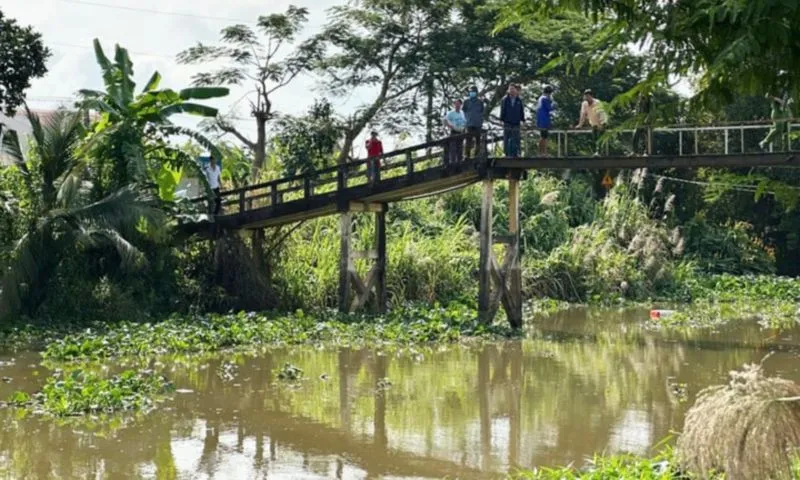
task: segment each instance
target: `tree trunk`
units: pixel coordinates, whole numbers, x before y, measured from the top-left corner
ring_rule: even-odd
[[[352,130],[346,132],[342,147],[339,156],[337,160],[337,164],[340,165],[346,164],[350,155],[356,136],[360,132],[361,128],[358,131]]]
[[[434,129],[434,115],[433,111],[434,107],[434,91],[433,78],[429,76],[426,80],[426,94],[427,98],[426,115],[426,143],[433,141]],[[428,149],[428,154],[431,154],[431,149]]]
[[[252,179],[253,183],[257,183],[257,179],[259,174],[264,167],[266,156],[266,120],[258,118],[257,121],[257,134],[256,147],[254,153],[254,162],[252,172]]]

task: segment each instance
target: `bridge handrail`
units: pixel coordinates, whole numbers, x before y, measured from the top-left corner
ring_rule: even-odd
[[[329,174],[338,173],[343,169],[349,172],[355,170],[369,163],[372,159],[367,158],[350,161],[346,163],[312,171],[307,173],[294,175],[224,191],[220,191],[220,196],[224,197],[236,195],[246,192],[275,187],[282,184],[303,181],[311,180],[322,177]],[[449,137],[390,151],[374,159],[380,161],[390,159],[431,148],[444,146],[449,142],[455,139],[465,139],[471,136],[471,134],[461,134],[463,135]],[[200,196],[190,200],[195,202],[208,200],[206,196]],[[416,161],[423,161],[430,158],[424,158],[413,159]],[[490,139],[490,143],[499,140],[498,139]],[[385,170],[386,165],[382,165],[381,170]],[[331,179],[330,184],[335,179]]]
[[[407,167],[409,172],[414,172],[413,164],[435,158],[443,153],[449,142],[465,139],[474,135],[467,133],[454,137],[450,136],[394,150],[374,158],[363,158],[305,173],[293,175],[220,192],[220,196],[226,206],[237,202],[230,197],[238,196],[241,207],[245,201],[251,202],[271,197],[273,202],[282,202],[284,194],[306,190],[306,196],[314,194],[314,188],[336,182],[346,186],[349,179],[360,177],[368,178],[365,166],[369,166],[371,162],[380,162],[379,172]],[[678,124],[671,126],[656,126],[640,125],[621,129],[607,128],[612,133],[630,133],[642,129],[648,129],[654,133],[693,133],[718,131],[725,132],[727,140],[729,130],[741,131],[743,139],[744,131],[769,128],[776,122],[769,120],[755,120],[735,122],[716,122],[709,124]],[[565,157],[568,153],[568,136],[577,134],[581,135],[591,133],[591,128],[548,129],[551,134],[559,139],[559,156],[561,156],[561,140],[563,137]],[[484,147],[502,140],[503,127],[492,125],[483,131],[482,142]],[[788,124],[789,131],[800,128],[800,118],[780,119]],[[442,149],[434,153],[412,158],[413,153],[435,148]],[[540,129],[532,125],[524,125],[518,129],[523,132],[534,132]],[[204,202],[210,200],[205,195],[190,199],[191,202]],[[258,190],[269,190],[269,192],[251,195],[246,194]],[[399,157],[404,157],[404,163],[395,163],[391,161]]]

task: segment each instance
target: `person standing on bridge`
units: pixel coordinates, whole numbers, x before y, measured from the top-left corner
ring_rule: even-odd
[[[536,109],[536,124],[540,131],[539,150],[540,156],[548,156],[548,151],[547,147],[549,135],[549,130],[552,126],[552,114],[556,107],[556,103],[552,99],[553,88],[548,85],[544,87],[543,92],[538,101]]]
[[[594,149],[594,156],[600,156],[600,139],[607,122],[607,117],[601,102],[593,97],[593,92],[590,88],[584,91],[584,100],[581,107],[580,118],[579,122],[575,128],[580,130],[587,121],[592,129],[592,134]]]
[[[781,151],[787,146],[786,138],[788,122],[791,117],[788,97],[781,98],[767,95],[771,102],[771,118],[774,124],[767,135],[759,144],[761,149],[765,150],[774,144],[776,139],[778,140],[778,150]]]
[[[468,97],[463,103],[463,109],[466,119],[466,130],[469,135],[466,139],[466,157],[471,158],[474,150],[476,154],[481,152],[482,147],[480,142],[486,106],[484,97],[479,97],[478,89],[474,85],[469,88]]]
[[[205,170],[205,174],[210,188],[214,195],[214,200],[215,206],[214,211],[214,215],[219,215],[221,208],[221,197],[220,193],[221,179],[221,170],[218,164],[218,160],[212,155],[208,165]]]
[[[377,173],[380,168],[380,158],[384,153],[382,142],[378,137],[378,131],[372,131],[370,137],[366,142],[368,175],[370,182],[374,182],[377,177]]]
[[[451,164],[461,162],[463,155],[464,140],[463,136],[466,126],[466,118],[462,109],[462,101],[458,98],[454,103],[454,109],[446,114],[444,121],[445,127],[449,129],[450,139],[447,143],[445,155],[445,164]]]
[[[519,156],[520,152],[521,127],[525,120],[525,113],[523,101],[518,95],[519,87],[515,83],[509,86],[507,96],[502,99],[500,118],[504,125],[504,152],[506,157],[515,158]]]
[[[647,92],[641,92],[639,95],[636,108],[637,118],[637,122],[632,139],[631,148],[631,156],[639,154],[641,151],[643,156],[647,156],[651,147],[652,139],[651,124],[652,126],[652,105],[651,94]],[[639,148],[641,143],[644,143],[643,147]]]

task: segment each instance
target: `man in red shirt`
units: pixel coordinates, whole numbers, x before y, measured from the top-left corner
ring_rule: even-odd
[[[366,145],[368,160],[368,175],[371,182],[375,181],[377,172],[380,167],[380,157],[384,154],[382,143],[378,138],[378,133],[372,130],[370,139],[366,140]]]

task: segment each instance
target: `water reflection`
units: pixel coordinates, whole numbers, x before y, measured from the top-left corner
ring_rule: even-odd
[[[723,381],[728,371],[746,362],[759,361],[769,350],[779,350],[767,363],[768,371],[799,380],[794,351],[796,331],[778,335],[752,327],[693,336],[665,336],[643,329],[643,312],[602,312],[574,311],[535,322],[531,341],[490,344],[478,348],[456,347],[392,356],[369,350],[277,350],[258,357],[230,356],[195,365],[171,364],[164,368],[179,388],[193,391],[179,394],[157,412],[118,428],[59,425],[51,420],[27,417],[11,410],[0,411],[0,478],[217,478],[492,478],[517,467],[579,463],[595,452],[628,451],[641,454],[681,425],[685,406],[670,388],[675,383],[687,383],[690,398],[706,385]],[[19,388],[33,392],[46,372],[35,364],[36,358],[28,355],[0,365],[0,375],[14,378],[9,385],[0,385],[0,398]],[[288,361],[304,370],[306,379],[294,388],[276,381],[274,370]],[[230,380],[219,374],[223,361],[236,363],[236,376]]]

